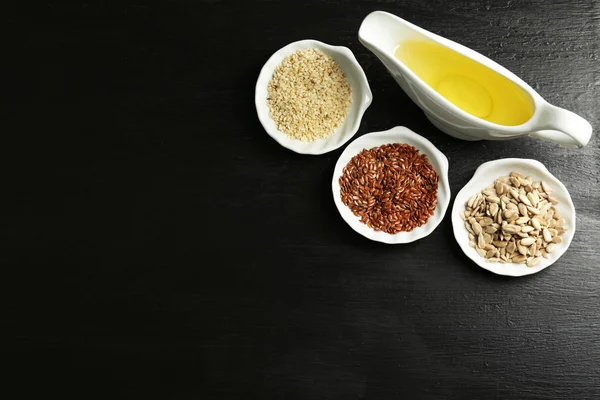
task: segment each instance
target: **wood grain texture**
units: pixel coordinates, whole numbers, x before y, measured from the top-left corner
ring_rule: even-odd
[[[5,381],[18,383],[23,396],[40,389],[80,398],[124,397],[198,398],[373,399],[600,399],[600,281],[598,248],[600,227],[600,67],[600,1],[441,1],[174,1],[158,4],[142,1],[107,4],[50,2],[36,9],[23,2],[16,9],[22,53],[17,59],[20,89],[9,108],[21,123],[7,145],[0,241],[3,270],[2,356],[12,371]],[[428,138],[450,159],[450,191],[457,194],[481,163],[506,156],[538,159],[567,186],[577,209],[577,232],[570,248],[555,265],[534,276],[508,280],[481,270],[462,254],[452,235],[449,214],[429,237],[408,245],[389,246],[368,241],[351,230],[339,216],[331,198],[330,183],[334,165],[342,149],[320,156],[300,156],[281,147],[263,131],[254,110],[254,87],[260,68],[274,51],[292,41],[309,38],[350,47],[365,70],[375,97],[356,136],[402,124]],[[357,41],[357,30],[363,18],[373,10],[386,10],[483,53],[515,72],[552,103],[577,112],[592,123],[595,133],[587,148],[574,150],[527,138],[499,143],[457,141],[434,128],[391,78],[380,62]]]

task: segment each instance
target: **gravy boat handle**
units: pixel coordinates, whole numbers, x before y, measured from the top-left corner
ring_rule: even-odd
[[[580,116],[568,110],[546,103],[543,107],[537,127],[537,131],[530,134],[529,136],[556,143],[566,147],[577,148],[581,148],[588,144],[592,133],[592,127],[589,122]]]

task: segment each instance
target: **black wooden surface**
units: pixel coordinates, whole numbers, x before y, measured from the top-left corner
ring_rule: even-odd
[[[19,41],[15,80],[19,87],[7,107],[20,124],[5,132],[1,232],[3,364],[11,371],[3,376],[4,383],[19,382],[17,398],[29,398],[33,390],[79,398],[193,398],[462,399],[600,399],[600,238],[600,90],[600,3],[596,1],[345,1],[177,1],[158,4],[141,0],[133,2],[47,2],[42,5],[18,4],[13,34]],[[464,256],[452,236],[449,213],[433,234],[413,244],[389,246],[369,241],[352,231],[336,212],[329,189],[333,167],[342,149],[320,156],[300,156],[281,147],[262,130],[254,109],[254,87],[260,68],[276,49],[305,37],[351,48],[365,70],[375,97],[356,136],[402,124],[428,138],[449,157],[451,191],[456,194],[482,162],[510,156],[538,159],[568,187],[577,209],[577,232],[569,250],[553,266],[534,276],[508,280],[480,269]],[[380,8],[483,53],[515,72],[552,103],[575,111],[592,122],[595,134],[586,149],[574,150],[527,138],[504,142],[462,142],[437,131],[390,77],[380,62],[358,42],[357,31],[364,16]]]

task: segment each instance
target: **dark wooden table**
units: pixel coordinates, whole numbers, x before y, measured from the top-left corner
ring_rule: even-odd
[[[2,226],[2,360],[10,371],[4,383],[19,383],[19,399],[37,391],[74,398],[279,399],[600,399],[600,142],[597,133],[600,128],[600,3],[596,1],[332,1],[171,1],[158,5],[143,0],[134,2],[46,2],[42,7],[19,3],[14,31],[20,46],[16,79],[20,86],[7,107],[20,124],[14,131],[5,131]],[[342,149],[320,156],[302,156],[282,148],[263,131],[254,109],[254,87],[260,68],[276,49],[305,37],[351,48],[366,72],[375,98],[356,136],[402,124],[428,138],[449,157],[451,190],[455,195],[483,162],[511,156],[538,159],[568,187],[577,211],[577,233],[568,251],[553,266],[534,276],[508,280],[482,270],[465,257],[453,238],[449,214],[431,235],[412,244],[389,246],[369,241],[350,229],[334,207],[330,187],[333,167]],[[381,63],[357,41],[357,31],[364,16],[379,8],[482,52],[514,72],[552,103],[577,112],[592,123],[595,133],[587,148],[575,150],[528,138],[504,142],[462,142],[437,131],[390,77]]]

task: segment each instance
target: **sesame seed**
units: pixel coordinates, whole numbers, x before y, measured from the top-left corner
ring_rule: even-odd
[[[349,111],[352,100],[352,90],[345,74],[336,62],[329,56],[317,49],[308,48],[299,50],[284,59],[280,65],[276,68],[268,86],[267,102],[270,110],[270,115],[276,124],[278,129],[294,139],[309,142],[329,137],[338,127],[342,125]]]

